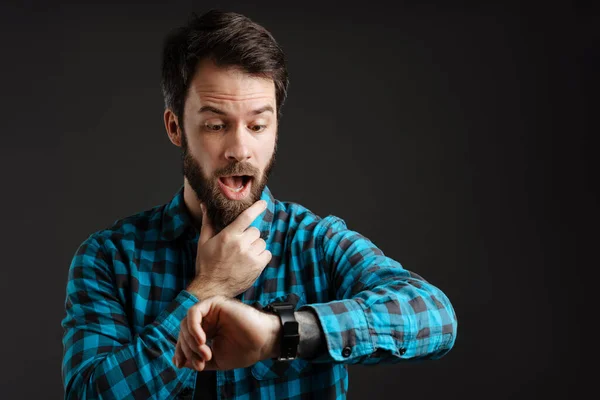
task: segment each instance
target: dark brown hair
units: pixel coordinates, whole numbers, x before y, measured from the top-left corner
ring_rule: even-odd
[[[279,115],[287,94],[288,76],[284,53],[273,37],[265,28],[240,14],[213,9],[199,16],[194,13],[186,25],[178,28],[167,35],[163,48],[162,73],[161,85],[166,108],[170,108],[182,123],[184,106],[189,86],[199,61],[210,57],[218,66],[235,66],[252,75],[268,78],[274,80],[276,95],[277,111]]]

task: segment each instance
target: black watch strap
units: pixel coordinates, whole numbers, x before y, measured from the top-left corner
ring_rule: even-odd
[[[283,361],[294,360],[297,356],[297,350],[299,342],[298,322],[296,320],[294,314],[295,307],[292,303],[282,302],[275,302],[266,306],[264,310],[276,314],[280,319],[282,326],[280,341],[280,355],[276,360]]]

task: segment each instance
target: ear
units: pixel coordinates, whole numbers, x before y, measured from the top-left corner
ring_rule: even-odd
[[[176,115],[171,109],[167,108],[164,113],[164,121],[166,130],[170,140],[175,146],[181,147],[181,139],[182,131],[179,126],[179,121]]]

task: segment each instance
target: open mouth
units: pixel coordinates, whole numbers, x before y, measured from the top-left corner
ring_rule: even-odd
[[[251,191],[253,177],[248,175],[232,175],[234,176],[221,177],[218,181],[221,191],[225,197],[231,200],[242,200],[248,197]]]
[[[220,182],[224,185],[230,190],[236,193],[240,192],[246,187],[248,183],[251,179],[251,177],[247,175],[235,175],[233,176],[223,177],[219,178]]]

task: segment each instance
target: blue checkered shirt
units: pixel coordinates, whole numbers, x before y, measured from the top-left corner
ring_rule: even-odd
[[[358,233],[348,229],[344,221],[334,216],[318,217],[300,204],[276,201],[267,187],[260,197],[268,202],[267,210],[251,224],[259,229],[273,257],[253,286],[237,297],[244,303],[259,308],[275,301],[287,300],[295,304],[297,310],[310,309],[316,313],[326,340],[326,351],[313,360],[297,359],[290,361],[263,360],[250,367],[216,372],[216,392],[218,398],[264,399],[311,398],[345,399],[348,387],[348,364],[398,363],[411,360],[440,358],[452,348],[456,339],[457,321],[452,305],[442,291],[388,257],[369,240]],[[92,233],[77,249],[69,269],[65,306],[62,375],[66,398],[141,399],[163,399],[180,398],[208,388],[195,388],[197,371],[185,368],[177,369],[172,362],[180,324],[187,311],[198,299],[185,289],[195,277],[195,259],[199,234],[192,224],[184,202],[183,186],[169,203],[115,222],[111,228]]]

